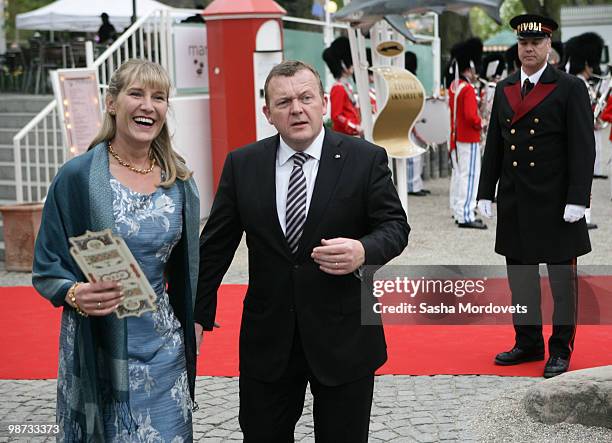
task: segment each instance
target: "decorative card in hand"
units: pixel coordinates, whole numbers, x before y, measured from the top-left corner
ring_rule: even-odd
[[[156,295],[154,291],[140,267],[122,238],[114,235],[110,229],[97,232],[86,231],[82,236],[69,238],[71,245],[70,252],[89,282],[94,283],[100,281],[117,281],[122,283],[124,300],[114,313],[120,318],[131,316],[139,316],[144,312],[155,310],[155,303]]]

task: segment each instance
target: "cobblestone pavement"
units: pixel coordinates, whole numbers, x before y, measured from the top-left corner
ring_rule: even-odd
[[[540,378],[482,376],[438,376],[378,376],[376,380],[370,434],[370,442],[504,441],[511,442],[553,442],[612,441],[612,430],[571,425],[546,425],[535,423],[522,412],[520,402],[523,392],[535,383],[541,382]],[[493,253],[495,219],[488,221],[489,229],[485,231],[459,229],[450,220],[448,209],[448,179],[439,179],[426,182],[426,187],[432,191],[432,196],[409,199],[410,223],[412,227],[409,246],[393,264],[504,264],[503,258]],[[238,383],[236,378],[220,377],[199,377],[197,381],[197,398],[200,408],[194,415],[195,440],[202,442],[221,442],[241,439],[238,423]],[[36,422],[49,424],[54,422],[55,380],[0,380],[0,441],[45,441],[45,437],[9,437],[5,430],[8,423]],[[612,256],[612,242],[608,241],[612,233],[612,205],[610,201],[610,181],[596,180],[593,189],[593,221],[599,224],[599,229],[590,232],[594,251],[579,261],[584,264],[609,264]],[[246,245],[242,241],[224,283],[248,283]],[[296,429],[296,441],[313,442],[312,401],[308,394],[304,413]],[[30,285],[30,274],[6,273],[0,261],[0,285]],[[499,345],[504,349],[508,342]]]

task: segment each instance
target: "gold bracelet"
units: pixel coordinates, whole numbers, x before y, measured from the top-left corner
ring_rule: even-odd
[[[67,293],[67,295],[74,308],[79,315],[86,317],[89,315],[83,311],[78,304],[76,300],[76,291],[77,287],[82,283],[76,282],[69,289]]]

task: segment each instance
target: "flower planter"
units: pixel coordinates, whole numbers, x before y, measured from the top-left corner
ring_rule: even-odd
[[[4,235],[5,253],[5,267],[7,271],[16,271],[31,272],[33,259],[34,243],[40,226],[43,204],[41,203],[28,203],[24,204],[19,204],[0,206],[0,211],[2,214]]]

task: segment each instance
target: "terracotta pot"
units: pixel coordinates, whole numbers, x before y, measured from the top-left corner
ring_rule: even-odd
[[[3,222],[5,250],[5,267],[7,271],[18,271],[31,272],[33,259],[34,243],[40,227],[43,203],[26,203],[24,204],[19,204],[0,206]]]

